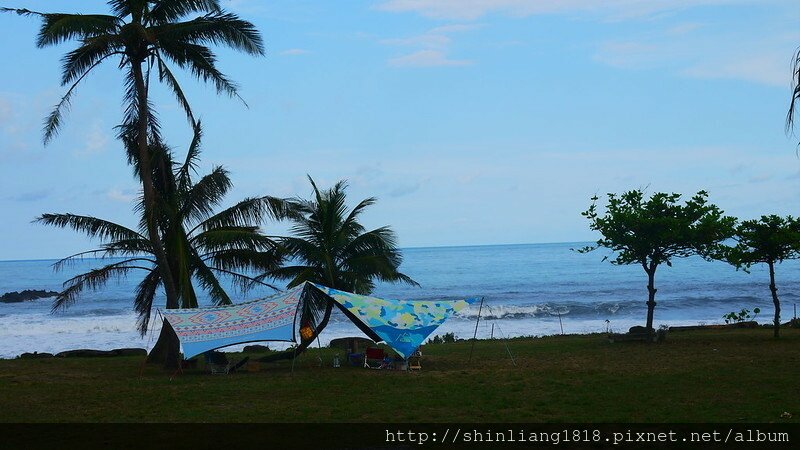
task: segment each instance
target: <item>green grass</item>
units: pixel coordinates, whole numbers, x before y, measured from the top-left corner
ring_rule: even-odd
[[[0,360],[0,421],[67,421],[134,422],[145,421],[206,422],[254,421],[375,422],[740,422],[797,422],[800,418],[800,390],[797,383],[800,364],[800,329],[784,329],[781,339],[772,339],[770,329],[672,332],[662,344],[620,343],[610,345],[602,335],[559,336],[508,340],[518,366],[513,366],[502,341],[478,341],[472,365],[468,363],[470,342],[426,346],[422,372],[411,373],[331,366],[333,350],[322,349],[323,367],[318,364],[319,351],[314,348],[299,359],[292,377],[288,362],[261,366],[261,372],[211,376],[198,368],[173,377],[155,367],[142,367],[142,358]],[[782,412],[791,412],[793,418],[781,418]]]

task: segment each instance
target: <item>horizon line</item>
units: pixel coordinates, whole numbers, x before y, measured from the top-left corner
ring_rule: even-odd
[[[535,245],[575,244],[580,243],[595,242],[593,241],[560,241],[558,242],[539,242],[517,243],[478,244],[441,245],[414,246],[402,247],[398,248],[402,251],[407,250],[432,249],[462,248],[479,247],[499,247]],[[13,262],[25,262],[48,261],[63,259],[63,257],[55,257],[55,258],[9,259],[0,259],[0,263]],[[97,257],[91,258],[87,257],[82,259],[90,260],[95,259],[103,259]]]

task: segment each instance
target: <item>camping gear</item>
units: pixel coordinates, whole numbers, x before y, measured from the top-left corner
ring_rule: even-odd
[[[433,331],[451,316],[479,299],[473,298],[462,300],[438,300],[434,301],[390,300],[350,293],[314,284],[314,286],[332,298],[349,318],[376,342],[383,341],[405,359],[415,351]]]
[[[249,357],[246,357],[235,363],[231,362],[223,352],[213,351],[205,352],[206,366],[212,374],[227,374],[232,373],[244,366],[249,361]]]
[[[386,366],[385,362],[386,354],[383,349],[379,348],[369,348],[365,350],[364,365],[365,368],[374,369],[382,369]]]
[[[257,341],[295,341],[294,333],[295,319],[299,303],[308,286],[304,284],[296,288],[261,299],[235,305],[177,310],[167,310],[163,315],[176,332],[182,344],[185,359],[189,359],[204,352],[231,345]]]
[[[422,353],[419,349],[413,353],[408,359],[408,370],[421,370],[422,367],[421,364]]]

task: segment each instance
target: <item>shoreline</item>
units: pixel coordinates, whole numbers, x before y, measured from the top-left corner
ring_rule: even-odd
[[[600,319],[592,320],[571,320],[564,318],[563,323],[565,330],[561,334],[558,320],[537,319],[541,333],[518,333],[510,334],[505,331],[514,319],[481,321],[477,335],[477,341],[496,341],[506,339],[534,339],[559,336],[572,337],[617,334],[626,334],[631,326],[642,326],[643,321],[632,320],[624,322],[626,326],[619,325],[605,329],[598,326],[605,326],[605,321]],[[72,345],[52,347],[44,347],[21,349],[13,354],[7,353],[0,355],[0,360],[17,360],[24,354],[48,354],[55,355],[59,353],[80,351],[107,352],[124,349],[142,349],[149,352],[155,343],[155,339],[161,327],[154,327],[144,339],[125,339],[128,333],[117,333],[117,339],[108,341],[106,345]],[[458,342],[471,340],[474,332],[475,321],[458,320],[445,323],[426,339],[426,345],[428,340],[449,333],[454,333]],[[672,332],[714,330],[722,330],[738,327],[722,323],[708,323],[707,321],[686,319],[673,321],[669,324],[662,324]],[[330,323],[319,339],[322,347],[327,348],[331,340],[347,337],[366,337],[351,323]],[[280,351],[291,347],[291,342],[261,341],[222,347],[219,351],[230,353],[239,353],[247,345],[259,344],[267,347],[271,350]],[[771,323],[761,322],[751,328],[764,329],[771,329]],[[581,322],[583,326],[577,327],[575,322]],[[618,324],[624,321],[614,321]],[[494,334],[491,333],[494,324]],[[511,330],[518,329],[512,326]]]

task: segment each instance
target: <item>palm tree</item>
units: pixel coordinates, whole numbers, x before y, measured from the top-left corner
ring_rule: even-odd
[[[276,269],[281,262],[281,252],[277,243],[261,232],[258,225],[266,218],[276,218],[286,215],[287,202],[271,197],[247,198],[224,210],[214,213],[214,207],[219,205],[232,185],[227,171],[219,166],[197,180],[193,180],[200,150],[201,135],[199,125],[185,161],[179,165],[174,163],[171,151],[164,145],[150,146],[150,157],[153,162],[153,178],[160,200],[156,220],[170,266],[172,280],[176,281],[180,308],[194,308],[199,305],[192,281],[196,280],[215,305],[231,304],[230,297],[223,287],[222,277],[226,277],[244,290],[265,283],[250,275]],[[137,230],[95,217],[70,214],[43,214],[36,222],[63,228],[71,228],[103,241],[99,248],[69,256],[57,262],[54,267],[59,270],[77,259],[88,256],[114,260],[105,265],[74,277],[64,282],[64,290],[54,299],[53,312],[69,307],[87,290],[99,290],[111,279],[123,277],[133,271],[140,271],[145,274],[135,291],[134,308],[138,315],[138,329],[143,336],[148,328],[155,295],[164,283],[151,240],[145,236],[146,219],[142,217]],[[159,338],[165,354],[160,356],[169,364],[177,354],[177,340],[165,343]],[[141,198],[137,210],[143,213],[144,207]]]
[[[265,272],[258,279],[288,280],[288,289],[309,281],[337,289],[367,295],[373,291],[376,280],[395,283],[400,282],[418,286],[416,282],[398,270],[402,260],[401,251],[397,248],[395,233],[387,226],[368,231],[357,221],[364,209],[376,203],[376,198],[364,199],[348,212],[345,190],[347,186],[345,181],[340,181],[328,190],[320,191],[314,181],[309,177],[314,195],[313,200],[293,199],[293,210],[288,217],[294,224],[290,231],[293,236],[277,238],[291,264]],[[300,323],[313,328],[312,333],[303,337],[297,350],[267,359],[286,358],[304,351],[327,325],[334,305],[328,299],[321,296],[311,296],[306,300]]]
[[[123,70],[125,85],[125,113],[123,127],[138,145],[136,154],[143,191],[143,203],[146,233],[152,244],[150,250],[156,261],[167,298],[167,308],[176,308],[179,304],[177,285],[156,222],[158,193],[153,183],[149,147],[160,136],[158,122],[149,102],[151,70],[156,69],[159,80],[170,89],[194,126],[195,120],[187,98],[172,71],[169,63],[188,70],[198,79],[213,84],[218,92],[239,98],[236,86],[216,68],[216,57],[207,44],[219,44],[254,55],[264,55],[262,39],[253,24],[223,10],[217,0],[108,0],[111,15],[44,13],[22,9],[0,8],[0,11],[40,17],[42,21],[36,44],[41,48],[73,40],[79,41],[80,46],[64,55],[61,84],[69,88],[45,121],[44,140],[47,144],[57,133],[77,87],[94,69],[107,60],[118,58],[118,67]],[[193,13],[200,16],[190,20],[182,20]]]

